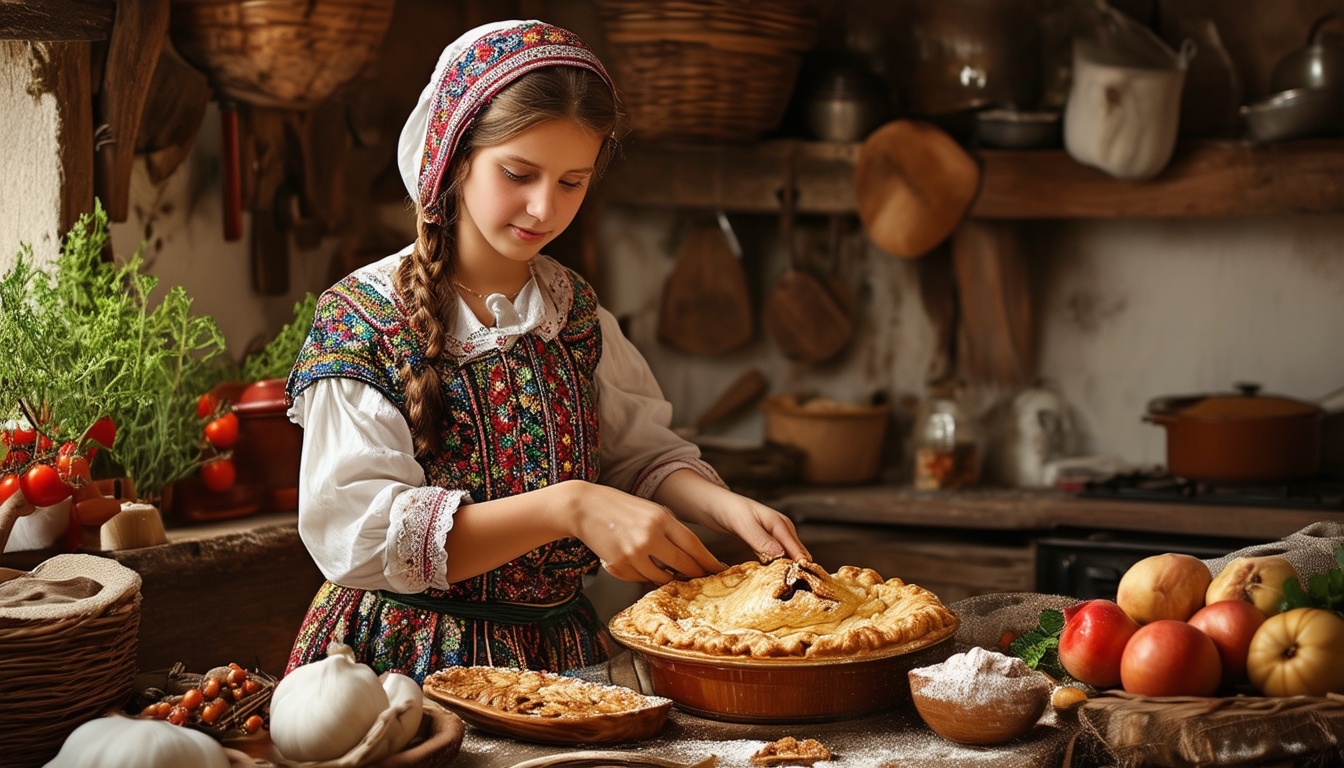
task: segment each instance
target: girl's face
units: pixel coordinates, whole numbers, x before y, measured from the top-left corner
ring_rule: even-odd
[[[587,193],[602,139],[572,120],[550,120],[533,127],[500,144],[477,149],[460,190],[458,239],[459,257],[480,264],[480,260],[496,254],[514,262],[527,263],[571,223]]]

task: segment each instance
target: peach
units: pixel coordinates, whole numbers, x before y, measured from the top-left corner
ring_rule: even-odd
[[[1251,603],[1268,617],[1279,613],[1279,605],[1283,595],[1283,587],[1287,581],[1300,579],[1295,569],[1289,561],[1278,555],[1235,557],[1213,578],[1206,592],[1205,603],[1210,604],[1225,600],[1239,600]]]
[[[1141,626],[1163,619],[1186,621],[1205,604],[1205,596],[1212,579],[1209,569],[1200,559],[1190,555],[1178,553],[1164,553],[1144,558],[1131,566],[1121,578],[1117,591],[1116,603]]]

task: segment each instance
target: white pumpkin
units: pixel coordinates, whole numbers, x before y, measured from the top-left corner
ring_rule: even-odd
[[[195,768],[229,768],[230,760],[222,746],[205,733],[159,720],[115,715],[89,721],[79,726],[67,738],[58,754],[47,764],[45,768],[181,768],[186,765]]]

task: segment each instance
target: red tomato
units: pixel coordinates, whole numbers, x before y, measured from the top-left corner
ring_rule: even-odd
[[[20,480],[17,474],[9,473],[0,478],[0,504],[7,500],[16,492],[20,489]]]
[[[36,430],[28,426],[14,428],[10,442],[14,445],[30,445],[36,440],[37,436]]]
[[[227,449],[233,446],[238,438],[239,424],[238,418],[233,412],[228,412],[207,423],[204,429],[207,441],[212,445],[221,449]]]
[[[225,492],[232,488],[236,480],[236,469],[231,459],[215,459],[201,465],[201,474],[202,480],[207,489],[219,493]]]
[[[219,403],[215,397],[208,393],[200,396],[198,400],[196,412],[198,418],[203,419],[213,415],[216,411]]]
[[[27,470],[20,478],[20,489],[34,506],[45,507],[51,506],[67,498],[72,494],[72,490],[61,478],[56,468],[48,464],[36,464]]]
[[[52,439],[46,435],[42,434],[38,434],[36,441],[36,444],[38,452],[44,452],[49,450],[54,447],[54,443]]]
[[[91,441],[97,445],[109,449],[113,446],[116,436],[116,424],[110,416],[103,416],[94,422],[84,433],[80,441],[81,446]]]

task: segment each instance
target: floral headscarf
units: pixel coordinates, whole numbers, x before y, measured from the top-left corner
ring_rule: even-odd
[[[595,54],[573,32],[536,20],[512,20],[483,25],[464,34],[443,50],[433,74],[401,132],[398,148],[398,164],[406,189],[424,210],[426,219],[437,223],[446,220],[439,201],[441,181],[460,140],[477,114],[501,89],[525,73],[548,66],[563,65],[582,67],[599,75],[615,91],[614,84]]]

